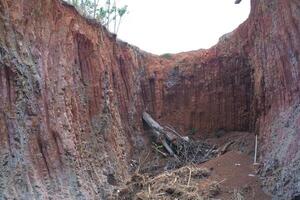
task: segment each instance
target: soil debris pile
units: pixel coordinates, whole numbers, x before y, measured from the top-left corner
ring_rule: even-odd
[[[166,170],[155,170],[159,173],[153,174],[151,170],[145,173],[143,170],[137,170],[125,184],[120,185],[110,197],[111,199],[124,200],[149,200],[153,199],[166,200],[172,199],[185,200],[211,199],[234,200],[268,200],[272,198],[269,195],[265,194],[260,185],[261,183],[259,177],[257,176],[258,170],[257,166],[253,165],[252,156],[247,155],[239,151],[233,150],[229,150],[228,152],[199,165],[187,165],[178,169]],[[157,165],[151,155],[149,155],[144,158],[150,160],[145,164],[149,167]]]
[[[153,199],[169,200],[173,199],[192,200],[200,200],[209,198],[215,196],[219,191],[218,182],[213,182],[209,183],[208,187],[199,187],[199,181],[206,179],[210,176],[210,171],[206,168],[199,168],[192,166],[186,166],[172,171],[166,172],[154,177],[139,174],[135,174],[127,184],[114,197],[121,200],[147,200]]]

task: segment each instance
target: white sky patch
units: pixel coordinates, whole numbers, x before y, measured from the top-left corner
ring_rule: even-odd
[[[232,31],[239,26],[242,22],[246,20],[250,12],[250,0],[244,0],[239,4],[234,4],[234,0],[118,0],[119,3],[128,5],[129,14],[124,17],[118,35],[119,38],[144,50],[155,54],[172,53],[208,48],[216,44],[221,36]]]

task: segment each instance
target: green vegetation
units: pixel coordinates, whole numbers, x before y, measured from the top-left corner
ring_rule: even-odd
[[[164,53],[166,54],[162,54],[161,57],[168,59],[171,59],[172,57],[173,56],[169,53]]]
[[[123,19],[124,15],[128,13],[128,9],[127,11],[128,6],[126,5],[122,6],[118,6],[117,4],[117,0],[67,0],[63,0],[75,6],[78,11],[83,15],[87,17],[96,19],[98,21],[103,25],[109,30],[116,34],[118,33],[122,19]]]
[[[194,128],[191,128],[189,131],[189,135],[195,135],[197,133],[198,129]]]

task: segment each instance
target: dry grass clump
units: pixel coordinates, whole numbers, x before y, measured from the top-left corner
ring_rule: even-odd
[[[198,200],[207,199],[212,196],[218,194],[219,190],[218,184],[212,181],[206,189],[199,187],[199,183],[202,179],[206,179],[210,176],[210,171],[205,168],[199,168],[191,166],[186,166],[169,172],[165,172],[159,175],[154,177],[138,174],[133,175],[130,181],[127,183],[125,188],[121,189],[117,195],[116,199],[123,200],[172,200],[176,199],[181,200]]]
[[[238,189],[234,189],[232,200],[244,200],[245,199],[243,193],[243,191]]]

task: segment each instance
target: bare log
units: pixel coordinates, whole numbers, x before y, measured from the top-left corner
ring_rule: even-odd
[[[173,127],[169,126],[165,126],[165,128],[171,131],[177,136],[181,139],[187,142],[189,142],[189,138],[187,136],[183,136],[176,131]]]
[[[143,115],[143,119],[148,125],[152,130],[152,131],[156,137],[160,140],[165,148],[169,153],[172,156],[176,157],[175,153],[174,152],[167,142],[166,139],[166,138],[171,142],[172,142],[174,138],[170,135],[172,134],[167,133],[162,126],[158,125],[160,124],[154,120],[148,113],[144,112]]]
[[[167,138],[170,142],[172,142],[178,138],[178,136],[172,133],[167,131],[157,122],[147,113],[145,111],[143,114],[143,119],[148,125],[151,129],[158,131],[159,132],[154,134],[158,137],[158,138],[163,136]]]
[[[157,137],[158,138],[160,139],[162,143],[165,148],[169,153],[171,156],[174,156],[175,154],[171,147],[170,147],[166,141],[166,140],[159,131],[153,129],[152,131]]]
[[[164,138],[162,141],[162,143],[163,145],[169,153],[170,155],[176,157],[175,153],[174,152],[170,146],[168,144]]]
[[[149,126],[151,128],[158,131],[158,132],[162,132],[163,131],[163,127],[160,126],[159,123],[158,123],[146,112],[144,112],[143,115],[143,119]]]

